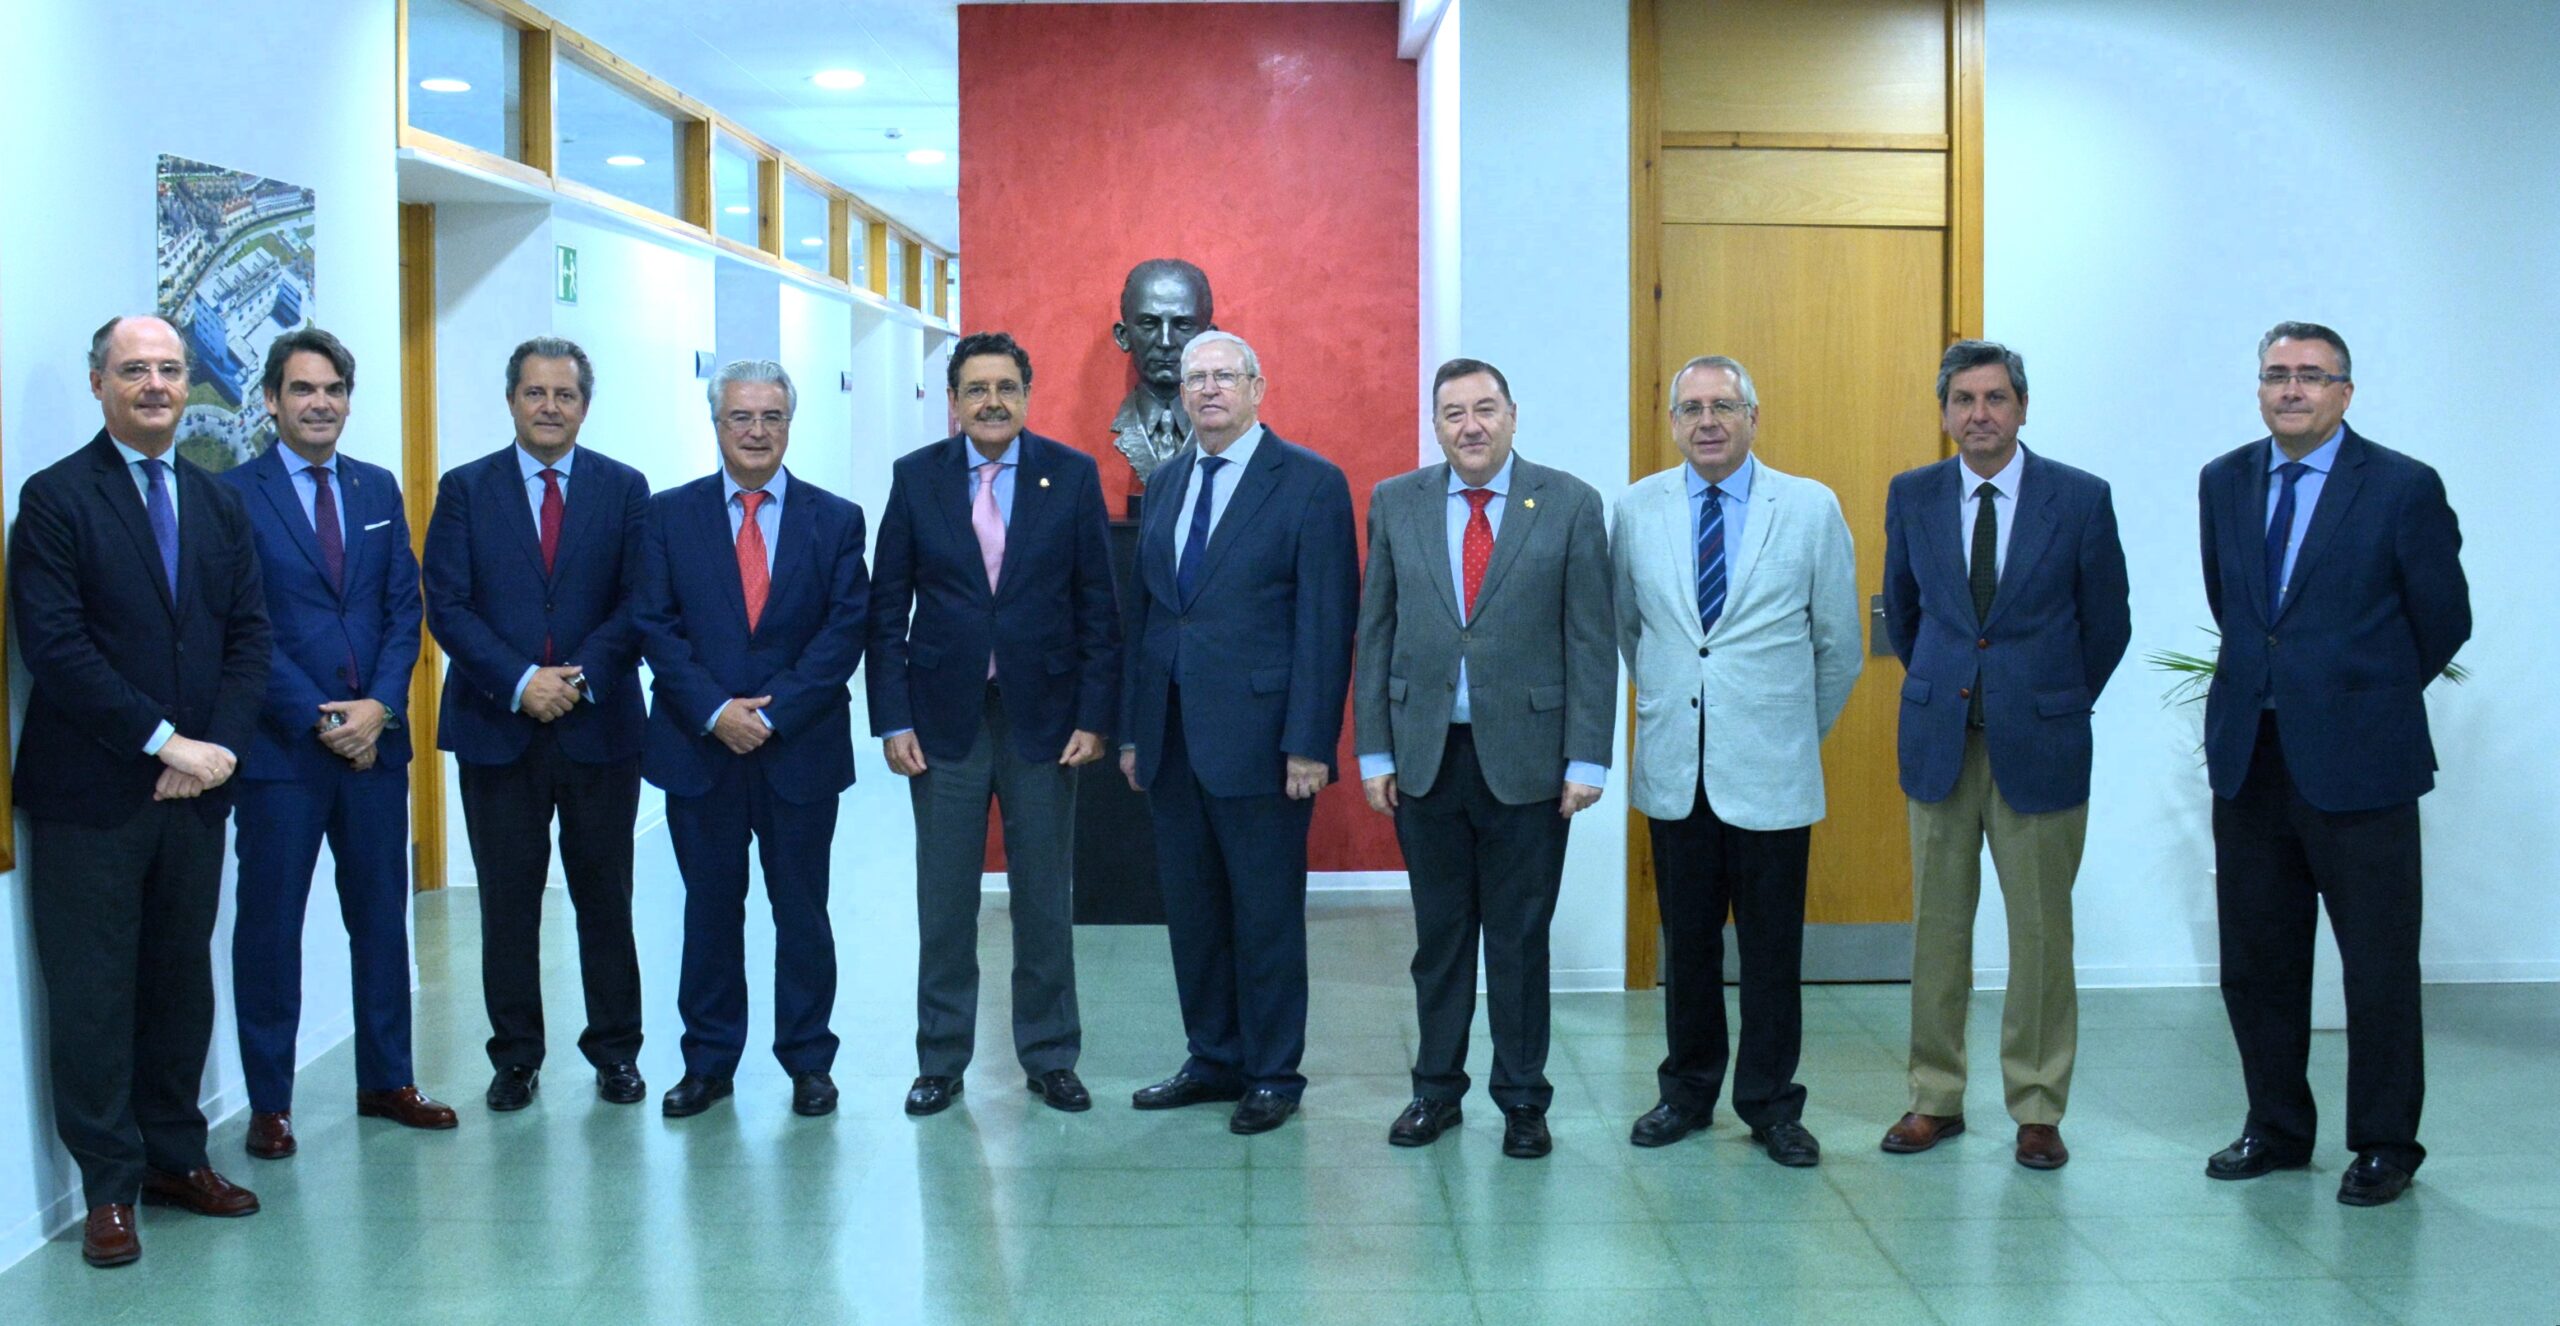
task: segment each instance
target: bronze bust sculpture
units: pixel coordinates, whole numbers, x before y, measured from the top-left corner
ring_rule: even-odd
[[[1113,325],[1113,340],[1131,359],[1139,380],[1123,400],[1111,424],[1116,444],[1143,486],[1155,470],[1190,444],[1190,423],[1180,403],[1181,354],[1193,336],[1214,328],[1214,305],[1207,277],[1196,265],[1180,259],[1157,258],[1140,262],[1128,272],[1120,298],[1120,320]]]

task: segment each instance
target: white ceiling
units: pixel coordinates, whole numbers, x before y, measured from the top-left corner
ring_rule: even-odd
[[[690,0],[533,0],[547,13],[651,74],[711,107],[947,250],[958,249],[957,25],[955,0]],[[863,87],[851,92],[828,92],[810,83],[810,74],[828,68],[851,68],[867,76]],[[920,147],[939,148],[948,158],[936,166],[911,165],[905,153]]]

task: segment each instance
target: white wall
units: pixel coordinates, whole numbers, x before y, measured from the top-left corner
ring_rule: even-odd
[[[2264,434],[2250,377],[2256,338],[2278,319],[2333,325],[2355,350],[2355,427],[2438,467],[2462,522],[2477,630],[2460,660],[2477,675],[2468,686],[2437,685],[2429,704],[2442,774],[2422,806],[2428,863],[2424,967],[2431,980],[2560,979],[2560,900],[2545,879],[2560,850],[2560,820],[2550,810],[2560,730],[2545,680],[2555,644],[2547,533],[2560,490],[2546,328],[2560,300],[2560,11],[2543,0],[2479,0],[2414,23],[2408,7],[2361,0],[2305,12],[2202,0],[1996,0],[1989,6],[1985,200],[1987,333],[2022,350],[2033,382],[2028,444],[2111,479],[2131,567],[2136,638],[2097,715],[2098,761],[2087,857],[2077,890],[2079,962],[2088,983],[2189,982],[2216,978],[2209,798],[2196,755],[2197,716],[2163,710],[2146,651],[2206,647],[2196,520],[2196,472],[2211,457]],[[2006,963],[2000,909],[1984,907],[1977,962],[1989,969]]]
[[[365,367],[346,445],[349,454],[397,468],[400,456],[395,183],[389,144],[393,13],[390,5],[317,6],[285,0],[241,0],[217,7],[170,6],[139,27],[121,6],[13,5],[0,54],[0,121],[17,127],[0,138],[0,177],[14,181],[0,216],[0,408],[10,509],[24,478],[88,441],[101,421],[85,382],[88,335],[111,314],[148,311],[155,295],[153,170],[163,152],[292,181],[317,190],[315,319],[346,339]],[[78,1213],[77,1174],[53,1136],[38,970],[28,920],[26,867],[37,856],[19,819],[20,870],[0,876],[0,1267],[19,1259]],[[306,1063],[350,1030],[346,949],[324,853],[308,922],[301,1054]],[[219,1000],[204,1097],[217,1119],[245,1105],[228,991],[231,905],[227,895],[213,949]],[[348,1082],[305,1082],[311,1099],[342,1107]],[[29,685],[23,669],[12,666],[13,730]],[[237,1154],[216,1161],[238,1170]]]
[[[1627,24],[1624,0],[1579,0],[1565,8],[1457,0],[1446,11],[1425,54],[1419,94],[1426,151],[1423,179],[1426,355],[1480,357],[1504,369],[1520,411],[1516,448],[1529,459],[1572,472],[1611,499],[1625,487],[1628,359],[1627,250]],[[1614,769],[1607,797],[1575,820],[1552,937],[1553,981],[1559,990],[1621,989],[1624,983],[1626,816],[1624,769]],[[1451,97],[1443,43],[1454,40],[1464,75]],[[1455,198],[1449,197],[1447,159],[1454,140]],[[1454,231],[1456,290],[1446,285]]]

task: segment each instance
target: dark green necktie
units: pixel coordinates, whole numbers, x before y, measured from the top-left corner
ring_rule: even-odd
[[[1976,488],[1977,514],[1973,529],[1969,574],[1970,588],[1979,626],[1987,623],[1998,581],[1997,551],[1998,519],[1995,498],[1998,491],[1992,483],[1985,481]],[[1973,727],[1983,727],[1983,681],[1978,673],[1969,701],[1968,724]]]

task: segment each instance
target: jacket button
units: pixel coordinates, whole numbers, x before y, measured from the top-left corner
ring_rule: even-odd
[[[1692,697],[1690,702],[1692,707],[1695,708],[1699,707],[1699,701],[1696,697]]]
[[[1986,650],[1990,647],[1990,643],[1987,638],[1979,638],[1977,641],[1977,650]]]
[[[1703,646],[1698,649],[1698,656],[1701,658],[1709,657],[1710,653],[1709,648]]]
[[[1960,688],[1958,694],[1958,698],[1969,700],[1972,693],[1970,688]]]
[[[2278,641],[2276,636],[2270,634],[2266,640],[2267,646],[2271,649],[2277,647]]]

